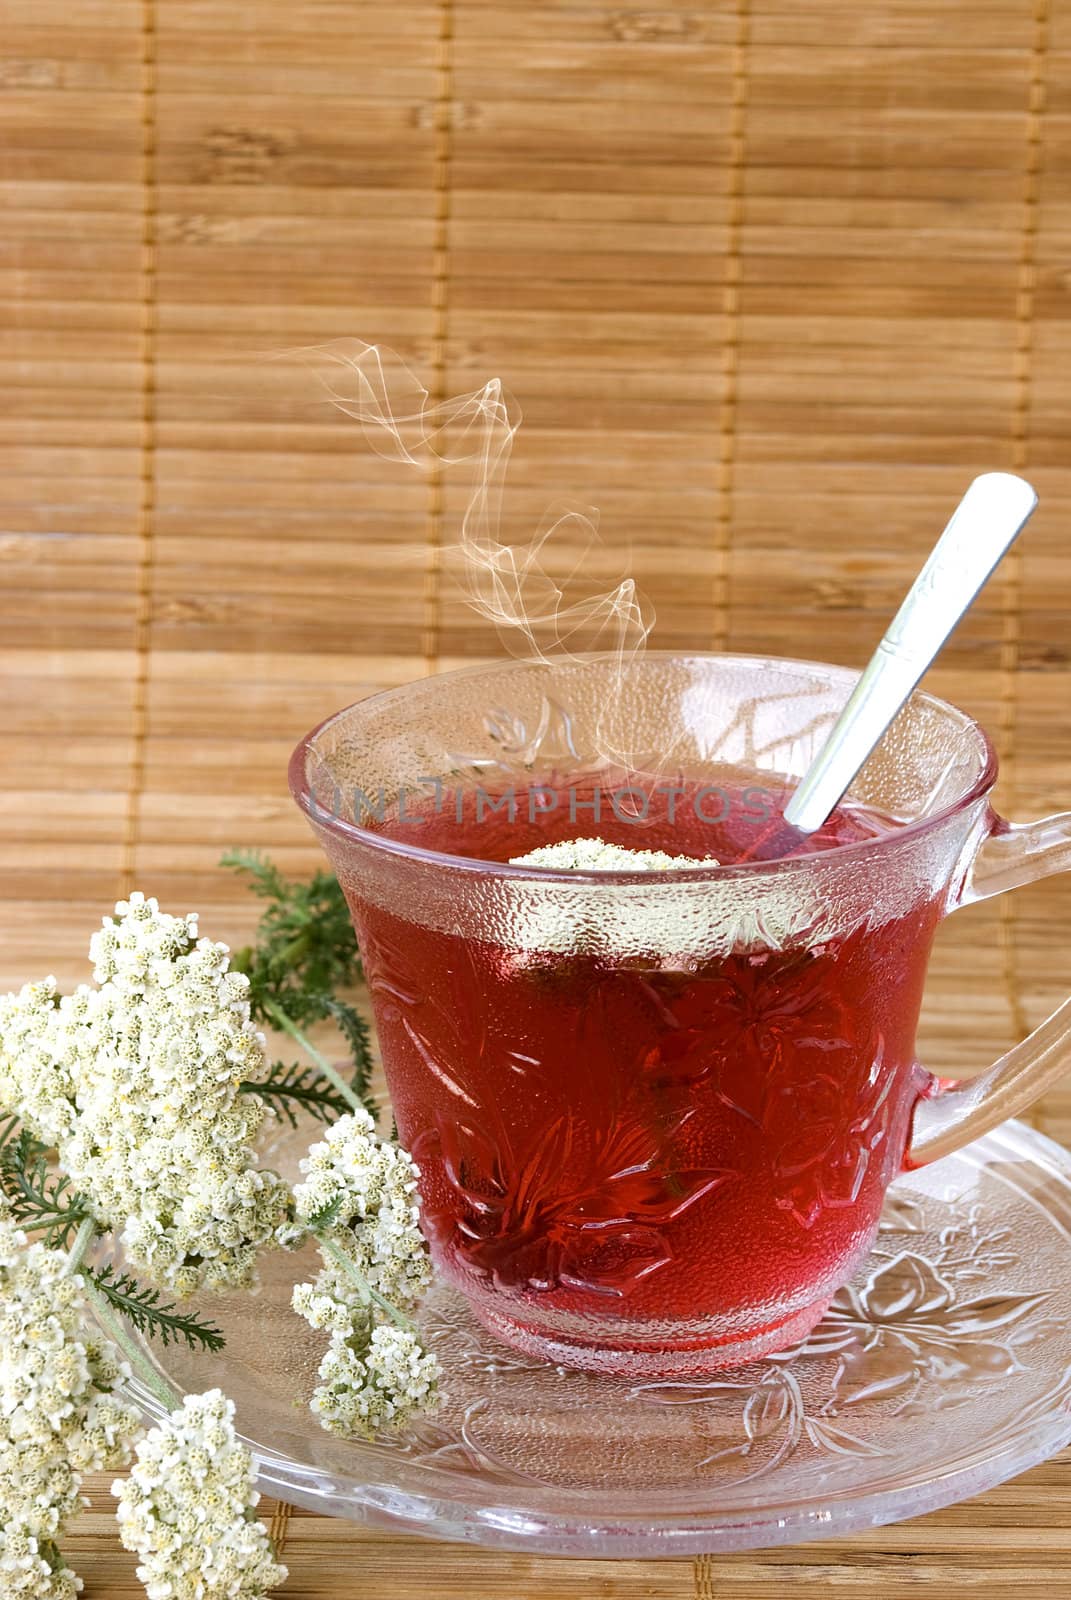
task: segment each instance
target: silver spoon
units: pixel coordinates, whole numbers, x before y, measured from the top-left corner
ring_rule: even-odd
[[[869,662],[826,741],[800,781],[784,813],[784,821],[799,834],[810,834],[822,826],[1027,522],[1038,502],[1033,486],[1017,476],[995,471],[974,478]]]

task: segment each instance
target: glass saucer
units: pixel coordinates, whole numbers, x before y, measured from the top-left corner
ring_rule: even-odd
[[[306,1408],[324,1343],[288,1309],[290,1287],[313,1263],[280,1253],[266,1262],[261,1295],[200,1302],[227,1334],[227,1349],[216,1358],[156,1350],[159,1366],[179,1386],[200,1391],[218,1383],[235,1400],[246,1440],[257,1453],[262,1490],[312,1509],[433,1537],[549,1554],[638,1557],[740,1550],[844,1533],[917,1515],[988,1489],[1071,1442],[1071,1153],[1023,1125],[1010,1122],[976,1144],[893,1185],[873,1256],[806,1342],[791,1351],[696,1382],[630,1382],[570,1372],[520,1356],[481,1329],[452,1290],[435,1288],[421,1316],[445,1369],[445,1404],[405,1436],[372,1444],[343,1442],[322,1432]],[[286,1171],[316,1133],[279,1136],[272,1162]],[[147,1414],[156,1407],[134,1384]]]

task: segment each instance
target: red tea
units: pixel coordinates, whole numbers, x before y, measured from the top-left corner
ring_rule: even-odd
[[[605,1342],[608,1318],[620,1328],[621,1346],[659,1345],[660,1326],[688,1324],[696,1345],[716,1345],[742,1323],[794,1336],[845,1277],[877,1224],[885,1185],[902,1160],[911,1109],[924,1080],[914,1055],[914,1034],[939,903],[821,942],[742,946],[711,957],[669,957],[659,948],[624,958],[577,949],[532,952],[423,927],[354,895],[353,906],[401,1138],[420,1162],[425,1223],[439,1266],[505,1336],[539,1350]],[[733,862],[747,858],[761,834],[779,825],[784,796],[745,774],[713,788],[697,778],[645,796],[642,817],[605,802],[596,821],[590,808],[594,781],[553,774],[516,791],[513,813],[443,796],[378,823],[379,830],[429,849],[500,862],[545,844],[595,834],[610,843]],[[806,854],[879,837],[897,824],[863,808],[844,806],[798,849]]]

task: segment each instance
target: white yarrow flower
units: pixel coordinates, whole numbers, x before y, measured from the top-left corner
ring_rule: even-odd
[[[0,995],[0,1105],[6,1109],[27,1108],[22,1120],[47,1144],[56,1145],[72,1133],[76,1122],[75,1098],[76,1078],[69,1051],[55,1049],[58,997],[55,977],[26,985],[18,994]],[[79,997],[79,1009],[84,1011],[85,1001]]]
[[[305,1180],[294,1192],[298,1220],[314,1227],[319,1216],[332,1215],[330,1226],[319,1229],[324,1265],[315,1282],[296,1285],[291,1305],[314,1329],[328,1331],[331,1340],[319,1370],[320,1380],[311,1407],[327,1430],[349,1436],[402,1426],[415,1413],[435,1404],[440,1370],[437,1359],[423,1348],[416,1333],[378,1320],[389,1313],[373,1297],[379,1296],[403,1314],[415,1308],[431,1277],[427,1247],[419,1229],[418,1170],[407,1152],[377,1137],[372,1118],[362,1111],[342,1117],[300,1164]]]
[[[161,914],[156,901],[134,893],[90,940],[97,989],[85,985],[59,1000],[51,979],[0,999],[0,1104],[14,1108],[30,1131],[57,1149],[59,1163],[85,1197],[100,1228],[118,1232],[131,1263],[180,1296],[202,1287],[246,1286],[254,1277],[257,1253],[288,1224],[289,1189],[275,1173],[257,1169],[253,1146],[266,1111],[258,1097],[239,1091],[243,1081],[262,1082],[268,1070],[261,1036],[250,1021],[247,977],[230,971],[227,946],[198,938],[196,917]]]
[[[415,1333],[386,1324],[373,1327],[366,1344],[334,1336],[319,1369],[320,1381],[310,1407],[327,1430],[349,1437],[362,1433],[370,1437],[387,1428],[400,1428],[416,1413],[429,1410],[435,1403],[440,1372],[438,1360],[422,1347]]]
[[[7,1524],[0,1532],[0,1594],[7,1600],[73,1600],[82,1590],[82,1581],[66,1564],[57,1549],[47,1541],[40,1541],[17,1524]]]
[[[136,1412],[118,1400],[113,1392],[120,1378],[129,1374],[103,1342],[85,1335],[83,1302],[77,1279],[71,1276],[65,1256],[39,1243],[31,1244],[6,1216],[0,1213],[0,1595],[37,1600],[68,1600],[82,1587],[55,1544],[67,1520],[82,1504],[81,1473],[125,1465],[139,1420]]]
[[[298,1220],[307,1224],[337,1204],[339,1210],[326,1236],[351,1260],[371,1287],[402,1311],[415,1307],[430,1281],[430,1264],[426,1245],[419,1229],[418,1170],[407,1151],[376,1136],[372,1118],[364,1111],[354,1111],[333,1123],[322,1142],[313,1145],[300,1165],[306,1180],[293,1189]],[[328,1262],[316,1288],[349,1305],[358,1302],[357,1290],[343,1269]]]
[[[123,1545],[141,1559],[137,1572],[151,1600],[259,1600],[287,1578],[287,1569],[275,1561],[270,1539],[254,1512],[260,1498],[254,1487],[254,1467],[249,1451],[235,1438],[233,1403],[218,1390],[189,1397],[139,1443],[129,1477],[112,1485],[119,1502],[117,1516]]]

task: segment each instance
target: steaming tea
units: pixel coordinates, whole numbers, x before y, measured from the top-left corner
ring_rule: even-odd
[[[667,949],[653,927],[650,949],[621,954],[588,948],[579,927],[573,948],[525,949],[422,926],[348,888],[372,992],[399,1131],[420,1162],[424,1213],[439,1267],[463,1289],[480,1315],[509,1341],[546,1353],[559,1335],[565,1348],[598,1347],[603,1370],[615,1370],[607,1324],[618,1326],[622,1343],[656,1344],[667,1327],[694,1329],[696,1347],[731,1341],[742,1320],[754,1330],[756,1348],[788,1343],[816,1320],[817,1308],[848,1276],[877,1223],[885,1187],[902,1160],[911,1108],[926,1079],[914,1056],[914,1031],[930,944],[941,911],[937,900],[819,942],[720,942],[717,951]],[[592,835],[625,846],[738,863],[780,817],[786,796],[763,776],[738,772],[715,786],[694,777],[624,800],[608,777],[551,772],[514,790],[431,799],[377,824],[379,831],[424,848],[496,863],[563,839]],[[877,812],[845,804],[798,850],[812,855],[890,834],[898,824]]]

